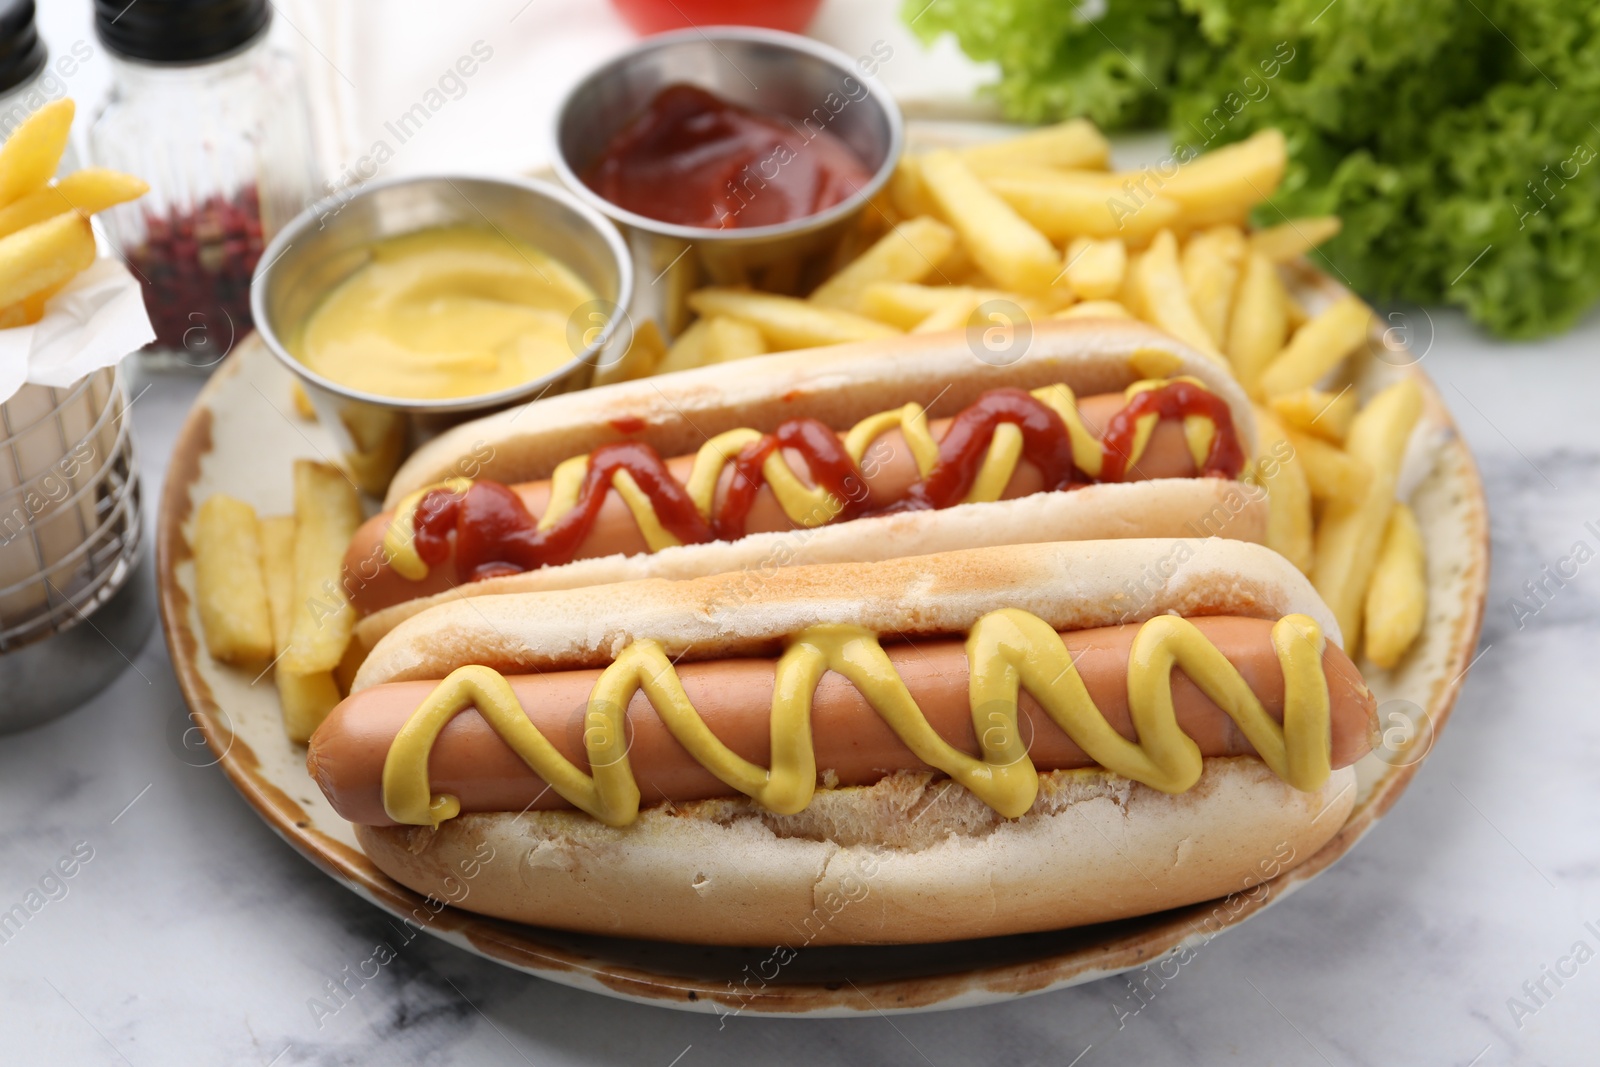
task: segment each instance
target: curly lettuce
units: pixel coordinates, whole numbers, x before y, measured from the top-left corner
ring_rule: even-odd
[[[934,0],[907,0],[907,17],[927,40],[951,32],[972,59],[996,62],[1002,75],[992,90],[1010,118],[1034,123],[1083,114],[1109,129],[1165,125],[1177,140],[1204,150],[1271,126],[1285,131],[1292,161],[1282,187],[1257,216],[1264,224],[1303,214],[1338,213],[1346,227],[1321,253],[1329,270],[1372,299],[1457,304],[1486,329],[1505,338],[1530,338],[1567,329],[1600,299],[1600,7],[1587,0],[1230,0]]]

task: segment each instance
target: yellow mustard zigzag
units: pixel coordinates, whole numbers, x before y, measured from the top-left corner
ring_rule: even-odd
[[[610,826],[626,826],[637,818],[641,796],[628,759],[625,723],[627,705],[640,690],[680,744],[724,783],[775,813],[792,815],[811,803],[818,772],[810,721],[813,695],[825,671],[847,677],[919,760],[947,774],[1004,817],[1017,818],[1033,807],[1039,779],[1018,726],[1019,691],[1025,688],[1051,717],[1098,765],[1164,792],[1180,793],[1194,786],[1203,768],[1199,747],[1176,723],[1170,673],[1176,666],[1233,719],[1270,770],[1305,792],[1320,788],[1331,772],[1330,698],[1322,666],[1324,638],[1314,619],[1289,614],[1274,624],[1270,636],[1285,679],[1285,708],[1281,726],[1266,710],[1232,663],[1189,620],[1161,615],[1142,624],[1129,653],[1128,693],[1137,742],[1122,737],[1095,706],[1060,635],[1043,619],[1019,609],[999,609],[980,618],[968,635],[969,695],[981,759],[949,745],[930,725],[873,632],[853,625],[812,626],[792,638],[777,664],[770,722],[771,768],[740,758],[714,735],[690,702],[667,655],[655,640],[636,640],[599,676],[587,704],[583,741],[592,773],[586,773],[557,751],[526,715],[504,676],[488,667],[469,664],[450,673],[406,722],[388,749],[382,781],[385,810],[397,823],[436,826],[460,813],[455,796],[432,793],[427,771],[430,751],[446,723],[472,706],[528,766],[566,801]]]

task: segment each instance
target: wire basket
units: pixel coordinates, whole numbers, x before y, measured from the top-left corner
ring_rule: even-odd
[[[124,380],[118,368],[106,368],[62,389],[27,384],[0,407],[0,657],[82,624],[128,583],[141,560],[143,522],[138,474],[127,411],[129,403]]]

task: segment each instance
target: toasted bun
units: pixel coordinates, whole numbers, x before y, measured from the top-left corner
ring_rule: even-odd
[[[654,578],[678,580],[739,571],[744,582],[760,581],[780,566],[850,562],[869,563],[901,556],[917,556],[963,549],[1042,542],[1130,538],[1218,536],[1260,544],[1265,540],[1268,507],[1264,494],[1242,483],[1212,478],[1188,478],[1136,483],[1104,483],[1065,493],[1045,493],[993,503],[963,505],[940,511],[916,511],[861,519],[807,530],[755,534],[736,541],[674,547],[653,553],[601,557],[460,585],[434,596],[412,599],[377,612],[359,621],[356,636],[368,649],[402,622],[433,606],[466,597],[569,589]]]
[[[787,946],[930,942],[1040,931],[1141,915],[1243,891],[1312,856],[1343,824],[1354,805],[1354,770],[1337,770],[1322,790],[1304,794],[1283,783],[1255,758],[1207,759],[1200,782],[1187,793],[1171,796],[1097,769],[1044,773],[1038,801],[1022,819],[1005,820],[949,780],[902,773],[868,787],[821,790],[804,813],[775,817],[742,797],[649,809],[629,828],[613,829],[579,813],[545,812],[464,815],[437,829],[357,826],[358,841],[380,869],[414,890],[502,919],[600,934],[712,944]]]
[[[1278,554],[1260,545],[1214,538],[1058,542],[981,548],[871,562],[789,567],[670,581],[658,579],[546,592],[482,596],[439,604],[401,623],[374,647],[355,678],[354,690],[392,681],[443,678],[460,665],[481,664],[509,673],[607,666],[630,642],[646,637],[660,642],[669,657],[695,659],[774,654],[787,637],[809,626],[850,622],[881,633],[908,636],[964,633],[986,613],[1006,606],[1032,612],[1062,631],[1147,620],[1159,614],[1273,617],[1299,612],[1314,617],[1332,643],[1341,643],[1337,623],[1304,576]]]
[[[1195,376],[1228,402],[1247,455],[1254,455],[1255,435],[1251,407],[1231,375],[1214,361],[1153,328],[1132,321],[1086,320],[1037,323],[1025,351],[1003,367],[986,364],[973,354],[965,334],[917,335],[766,356],[561,395],[457,426],[418,449],[395,474],[385,504],[391,509],[408,493],[453,476],[488,478],[508,483],[547,478],[563,459],[623,439],[647,442],[663,455],[691,454],[712,435],[741,426],[769,430],[790,417],[814,417],[834,427],[846,427],[871,414],[915,400],[926,404],[932,417],[947,415],[973,402],[982,391],[1002,386],[1034,388],[1062,381],[1081,396],[1118,391],[1140,378],[1181,374]]]

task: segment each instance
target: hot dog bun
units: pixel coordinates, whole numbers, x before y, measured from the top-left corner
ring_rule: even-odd
[[[992,389],[1065,383],[1083,403],[1121,398],[1120,390],[1140,378],[1190,375],[1226,403],[1246,456],[1254,449],[1253,413],[1232,379],[1208,359],[1142,325],[1129,322],[1061,322],[1044,325],[1015,361],[996,367],[977,360],[961,337],[902,339],[773,356],[557,397],[461,426],[421,448],[394,477],[385,511],[361,527],[347,552],[345,588],[364,617],[356,634],[367,649],[401,620],[444,600],[466,596],[565,588],[657,577],[677,578],[812,562],[869,562],[893,556],[997,544],[1139,536],[1222,536],[1261,542],[1266,533],[1266,494],[1231,479],[1162,476],[972,505],[854,519],[802,530],[765,526],[777,531],[653,552],[636,547],[481,582],[459,577],[449,562],[415,583],[396,574],[385,541],[398,503],[407,495],[453,477],[526,485],[536,495],[560,462],[626,438],[666,456],[691,454],[716,433],[739,427],[768,432],[787,419],[810,416],[842,431],[861,417],[925,400],[936,423]],[[1159,426],[1152,438],[1163,453],[1183,449],[1181,430],[1174,424]],[[641,537],[615,491],[607,507],[623,515],[624,539]],[[912,463],[903,449],[891,452],[891,461]]]
[[[959,786],[926,773],[900,773],[870,786],[819,790],[805,811],[777,816],[740,797],[647,808],[633,825],[613,829],[580,812],[462,814],[437,828],[358,826],[358,839],[377,865],[406,886],[448,900],[470,885],[464,907],[500,918],[598,933],[707,943],[801,945],[938,941],[1049,929],[1142,914],[1243,890],[1309,857],[1339,830],[1354,804],[1353,771],[1337,770],[1317,791],[1298,792],[1254,757],[1208,758],[1196,787],[1171,796],[1099,769],[1046,772],[1035,805],[1019,819],[1005,820]],[[439,678],[470,662],[521,673],[604,666],[634,639],[653,638],[673,658],[700,659],[770,653],[790,634],[822,622],[847,622],[903,636],[963,633],[990,610],[1021,607],[1063,631],[1136,622],[1163,615],[1311,616],[1334,645],[1340,640],[1335,622],[1300,572],[1260,546],[1213,539],[1156,539],[1005,546],[862,564],[783,568],[747,591],[736,574],[483,598],[440,605],[405,621],[379,643],[358,674],[356,690],[397,680]]]
[[[958,506],[940,511],[913,511],[821,526],[810,530],[753,534],[739,540],[667,548],[653,553],[599,557],[459,585],[447,591],[390,606],[358,621],[355,635],[369,649],[403,621],[437,605],[463,597],[560,590],[657,578],[677,580],[736,572],[747,589],[763,581],[775,568],[792,565],[875,562],[895,557],[923,555],[990,546],[1135,537],[1221,537],[1259,544],[1265,540],[1267,519],[1266,495],[1253,485],[1213,478],[1172,479],[1153,482],[1096,484],[1066,493],[1041,493],[1017,499]]]
[[[462,906],[497,918],[593,933],[694,943],[791,947],[935,942],[1056,929],[1147,914],[1248,889],[1311,856],[1343,826],[1355,802],[1354,770],[1337,770],[1319,792],[1303,793],[1281,781],[1256,758],[1208,758],[1200,783],[1186,794],[1168,795],[1100,770],[1071,770],[1042,773],[1040,798],[1027,816],[1007,821],[950,781],[902,773],[871,786],[821,791],[799,816],[774,816],[742,797],[648,809],[626,830],[611,829],[581,813],[550,811],[462,815],[438,828],[356,826],[357,840],[380,869],[419,892],[450,901],[468,886]],[[474,878],[462,875],[489,855]]]
[[[842,621],[901,636],[965,633],[984,613],[1004,607],[1022,608],[1062,631],[1142,621],[1157,615],[1231,615],[1272,619],[1299,612],[1316,620],[1330,644],[1342,643],[1336,621],[1303,574],[1277,553],[1258,545],[1213,538],[1056,542],[963,550],[869,563],[774,569],[750,587],[739,574],[720,574],[684,581],[654,579],[541,593],[488,596],[441,604],[405,621],[377,644],[357,672],[352,691],[387,682],[443,678],[458,666],[478,663],[508,674],[607,666],[626,645],[643,637],[658,641],[669,658],[705,659],[771,653],[789,636],[809,626]]]

